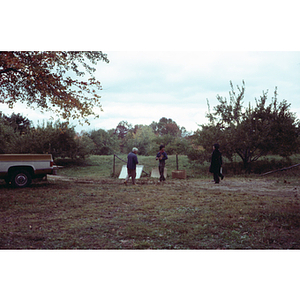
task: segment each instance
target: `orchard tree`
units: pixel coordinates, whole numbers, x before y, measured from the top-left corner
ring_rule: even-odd
[[[126,152],[130,152],[133,147],[137,147],[139,150],[139,154],[147,156],[151,155],[155,155],[157,151],[157,148],[155,142],[156,136],[153,131],[153,130],[150,126],[144,125],[135,125],[134,129],[130,131],[127,135]]]
[[[162,117],[158,122],[152,122],[150,125],[156,135],[156,139],[154,140],[158,146],[163,143],[168,149],[168,154],[186,154],[189,144],[187,140],[190,134],[184,127],[178,126],[176,122],[169,118]]]
[[[6,116],[1,113],[3,112],[0,112],[0,142],[1,140],[0,147],[0,154],[9,153],[11,153],[13,149],[12,145],[13,141],[17,138],[17,134],[15,133],[13,129],[8,123],[6,119]]]
[[[169,118],[170,119],[163,117],[158,121],[160,122],[152,122],[150,125],[152,128],[155,134],[159,135],[160,136],[170,135],[171,136],[181,136],[181,130],[177,124],[176,123],[176,122]]]
[[[126,121],[122,120],[124,121],[119,122],[114,132],[114,134],[118,137],[120,149],[121,153],[124,153],[128,137],[127,139],[127,137],[128,133],[135,129]]]
[[[32,123],[28,118],[24,117],[19,113],[18,114],[12,113],[10,117],[6,116],[5,117],[8,125],[12,127],[15,133],[17,132],[21,135],[27,132],[29,132],[32,126]]]
[[[298,153],[299,131],[299,123],[294,113],[289,112],[290,106],[285,99],[278,104],[276,87],[271,103],[267,106],[267,92],[263,92],[262,96],[256,100],[256,106],[243,108],[243,101],[245,90],[245,82],[241,87],[237,87],[238,92],[235,91],[232,82],[230,82],[231,87],[230,98],[228,102],[227,99],[217,95],[219,103],[214,109],[214,112],[210,112],[210,107],[207,116],[209,123],[200,127],[194,134],[194,144],[205,148],[205,153],[199,151],[199,158],[204,159],[209,159],[213,143],[217,142],[221,145],[223,155],[231,160],[234,154],[237,154],[242,160],[245,169],[251,170],[251,163],[270,153],[287,157],[294,153]],[[193,158],[196,158],[194,151]]]
[[[119,145],[117,136],[114,134],[114,130],[112,130],[106,131],[102,129],[97,129],[99,130],[93,130],[89,132],[89,136],[93,142],[94,146],[93,153],[97,155],[109,155],[120,152],[119,151]]]
[[[124,139],[125,138],[126,138],[127,133],[133,129],[132,125],[128,123],[129,122],[122,120],[124,121],[119,122],[119,123],[116,128],[115,131],[115,133],[120,140]]]
[[[99,51],[62,51],[58,52],[54,51],[14,51],[12,52],[0,52],[0,103],[7,104],[11,109],[18,102],[25,102],[29,107],[34,108],[36,107],[42,111],[50,111],[61,117],[65,120],[74,119],[79,119],[80,124],[83,121],[88,122],[87,117],[92,116],[99,117],[93,110],[94,106],[101,109],[99,92],[102,88],[100,82],[95,78],[94,74],[96,70],[92,65],[96,65],[100,61],[104,61],[108,63],[107,55]]]
[[[73,159],[79,159],[77,158],[85,159],[85,157],[91,155],[93,152],[95,148],[95,145],[93,141],[87,132],[81,132],[79,135],[78,132],[75,136],[76,150],[75,155],[73,155]]]

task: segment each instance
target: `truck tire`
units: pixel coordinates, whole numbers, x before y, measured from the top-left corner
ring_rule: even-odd
[[[32,178],[28,171],[20,169],[20,170],[15,171],[12,175],[11,179],[11,183],[13,187],[21,188],[26,187],[30,185],[32,181]]]

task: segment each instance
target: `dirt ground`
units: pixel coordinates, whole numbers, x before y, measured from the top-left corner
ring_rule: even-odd
[[[284,180],[272,180],[257,178],[253,179],[237,178],[228,178],[217,185],[213,182],[205,181],[195,181],[194,185],[199,185],[200,188],[211,189],[217,189],[224,192],[236,192],[250,194],[258,196],[271,196],[292,197],[296,197],[300,198],[300,187],[294,183],[288,182]]]
[[[192,187],[207,190],[216,190],[224,192],[235,192],[249,194],[257,196],[268,196],[291,197],[300,199],[300,182],[289,182],[283,179],[252,178],[250,179],[240,177],[242,178],[226,178],[218,184],[214,184],[213,180],[205,179],[197,179],[181,180],[167,179],[164,185],[179,185],[194,186]],[[74,178],[62,176],[57,176],[49,175],[48,180],[55,180],[70,181],[89,184],[99,183],[106,184],[118,184],[123,185],[123,180],[115,179],[91,180],[83,178]],[[158,184],[157,179],[149,178],[143,178],[137,181],[138,185]]]

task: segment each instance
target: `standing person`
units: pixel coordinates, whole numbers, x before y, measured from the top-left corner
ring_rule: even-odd
[[[220,180],[219,178],[220,176],[222,181],[224,177],[223,174],[219,171],[221,171],[222,161],[222,155],[220,151],[219,150],[219,143],[218,145],[217,143],[213,145],[213,151],[211,159],[211,163],[209,171],[212,173],[213,173],[213,177],[216,185],[217,184],[218,184]]]
[[[127,185],[127,183],[130,177],[132,177],[132,184],[135,185],[136,185],[135,179],[136,177],[136,166],[138,163],[137,155],[138,151],[138,149],[134,147],[132,150],[133,151],[129,153],[127,159],[128,157],[127,164],[127,172],[128,170],[127,176],[124,182],[125,185]]]
[[[160,177],[159,182],[162,182],[166,180],[164,176],[165,161],[168,159],[167,154],[165,151],[165,146],[163,145],[160,146],[160,151],[158,152],[156,156],[156,160],[159,160],[159,169]]]

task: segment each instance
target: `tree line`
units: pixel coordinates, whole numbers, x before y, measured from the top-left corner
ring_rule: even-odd
[[[244,105],[245,83],[235,88],[230,81],[231,88],[228,99],[217,94],[218,105],[211,111],[208,99],[207,124],[202,124],[194,133],[187,132],[184,127],[180,127],[174,120],[163,117],[157,122],[153,122],[148,125],[132,125],[125,121],[121,121],[116,128],[108,130],[96,129],[86,132],[76,133],[75,128],[68,123],[72,119],[77,119],[81,122],[88,122],[87,117],[91,116],[100,117],[93,112],[96,107],[101,110],[100,96],[101,84],[95,77],[96,65],[100,62],[110,63],[106,55],[100,51],[1,51],[0,56],[0,103],[7,104],[11,109],[16,102],[25,102],[28,106],[37,108],[43,111],[51,111],[65,121],[46,122],[33,126],[31,121],[19,114],[14,113],[10,116],[6,116],[0,112],[0,153],[51,153],[55,157],[83,158],[90,154],[107,155],[114,153],[128,153],[133,146],[138,147],[140,155],[154,155],[159,145],[164,144],[169,154],[186,154],[191,161],[202,163],[210,159],[212,144],[219,142],[223,155],[231,162],[235,157],[239,157],[245,170],[251,170],[252,164],[260,158],[269,154],[276,154],[287,157],[299,152],[300,141],[299,122],[286,100],[279,102],[277,98],[277,89],[276,87],[271,102],[267,102],[268,92],[264,92],[255,102],[254,106]]]
[[[183,154],[188,156],[191,161],[202,163],[210,159],[213,143],[218,142],[221,147],[222,155],[231,161],[238,156],[242,162],[244,169],[250,171],[252,164],[260,158],[269,154],[276,154],[286,158],[299,152],[300,140],[300,124],[295,114],[290,111],[290,104],[285,100],[278,102],[276,87],[271,102],[267,103],[267,92],[263,92],[262,96],[255,100],[255,106],[244,106],[245,84],[235,90],[231,81],[231,89],[228,99],[217,94],[218,105],[211,112],[208,99],[207,124],[200,125],[196,131],[188,132],[185,128],[178,125],[174,120],[163,117],[157,122],[153,121],[150,125],[134,125],[122,120],[116,127],[109,130],[99,129],[94,129],[88,132],[77,133],[74,127],[65,122],[56,121],[39,124],[34,128],[31,121],[19,114],[13,114],[9,116],[0,113],[0,153],[50,153],[55,157],[68,157],[72,159],[84,158],[88,155],[108,155],[124,153],[129,153],[133,147],[138,147],[140,155],[156,155],[160,144],[164,144],[169,154]]]
[[[0,140],[2,141],[0,145],[0,153],[51,153],[53,157],[70,158],[74,160],[79,159],[83,159],[88,155],[107,155],[125,153],[129,153],[133,147],[138,147],[140,155],[154,155],[158,152],[159,145],[163,143],[167,145],[169,154],[184,153],[188,152],[190,133],[189,134],[184,127],[179,127],[175,121],[163,117],[157,122],[153,122],[149,125],[135,125],[133,126],[126,121],[122,121],[114,128],[109,130],[99,129],[94,129],[88,132],[76,132],[75,127],[66,122],[57,121],[55,122],[43,122],[34,127],[32,121],[18,113],[19,114],[12,113],[10,117],[0,113]]]

